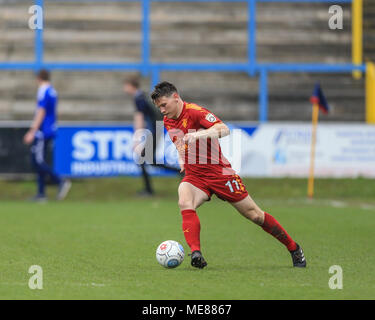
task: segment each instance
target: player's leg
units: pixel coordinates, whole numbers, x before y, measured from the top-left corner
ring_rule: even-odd
[[[269,233],[285,245],[292,255],[294,266],[303,267],[307,264],[306,263],[302,250],[275,218],[260,209],[249,195],[241,179],[238,175],[234,175],[230,176],[223,176],[210,181],[210,188],[214,190],[212,191],[221,198],[229,202],[245,217],[263,228],[263,230]]]
[[[42,171],[45,175],[49,175],[53,183],[59,185],[61,184],[62,180],[47,163],[45,159],[47,154],[48,148],[51,141],[50,139],[46,139],[42,138],[38,141],[40,141],[40,145],[38,145],[37,150],[37,155],[36,160],[40,171]]]
[[[267,213],[262,211],[256,204],[249,195],[246,198],[238,202],[231,203],[237,210],[240,213],[246,218],[250,220],[263,228],[267,232],[276,238],[286,246],[289,251],[292,251],[296,249],[296,244],[292,238],[288,234],[283,227],[279,224],[277,220]]]
[[[31,199],[34,201],[44,201],[46,200],[45,193],[45,175],[43,170],[40,165],[40,160],[43,155],[44,141],[39,137],[35,137],[35,138],[31,147],[31,160],[32,166],[36,173],[37,189],[37,194]]]
[[[230,202],[231,205],[236,208],[239,213],[256,224],[260,226],[262,226],[264,222],[265,218],[265,214],[257,205],[249,195],[242,200],[237,202]]]
[[[151,178],[147,170],[145,161],[139,165],[141,169],[144,184],[144,188],[142,191],[138,192],[138,195],[143,196],[150,196],[154,194],[153,189],[151,183]],[[141,152],[141,157],[145,157],[146,148],[144,148]]]
[[[36,201],[42,201],[47,200],[45,193],[45,176],[44,172],[37,169],[37,189],[38,189],[36,197],[33,199]]]
[[[234,206],[244,217],[261,226],[263,230],[270,234],[282,243],[290,252],[292,256],[293,261],[293,265],[299,267],[306,267],[306,261],[302,249],[290,236],[287,232],[275,218],[269,214],[261,210],[249,195],[242,200],[238,202],[231,202],[232,206]]]
[[[179,201],[178,204],[180,208],[180,210],[195,210],[206,201],[208,201],[209,197],[207,193],[189,182],[184,181],[180,183],[178,190]]]
[[[200,221],[196,212],[196,209],[206,201],[210,199],[207,193],[192,184],[188,182],[181,182],[178,190],[179,200],[178,205],[179,205],[182,217],[182,227],[184,234],[185,239],[191,250],[192,254],[192,259],[191,264],[195,267],[204,268],[207,264],[203,257],[201,253],[200,240],[200,229],[201,231]]]
[[[38,176],[38,194],[45,197],[45,176],[49,175],[53,183],[58,185],[57,199],[62,200],[65,198],[71,187],[71,182],[68,180],[63,180],[60,176],[56,174],[52,168],[47,164],[46,160],[46,156],[49,144],[51,141],[51,139],[44,139],[42,132],[38,132],[35,138],[34,144],[32,148],[33,164],[37,172]]]
[[[151,185],[151,179],[149,174],[147,171],[146,164],[144,163],[143,162],[140,166],[142,173],[144,185],[144,190],[140,191],[142,192],[137,193],[142,196],[149,196],[154,194],[153,189]]]
[[[56,197],[57,200],[61,200],[65,199],[67,195],[70,190],[72,184],[70,180],[64,179],[61,178],[46,161],[46,157],[50,143],[53,141],[51,138],[44,140],[44,148],[43,153],[40,160],[40,164],[39,164],[44,173],[45,174],[50,176],[51,180],[54,184],[58,185],[58,189]]]
[[[181,182],[178,189],[178,193],[179,199],[178,204],[181,212],[182,218],[182,226],[184,234],[186,241],[190,248],[192,253],[193,252],[200,249],[200,221],[196,212],[196,209],[203,203],[209,199],[208,195],[206,193],[195,186],[188,182]]]

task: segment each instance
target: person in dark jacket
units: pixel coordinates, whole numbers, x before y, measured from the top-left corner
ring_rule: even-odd
[[[140,84],[138,78],[132,77],[125,80],[124,85],[124,91],[129,95],[133,97],[134,101],[135,109],[133,121],[134,121],[134,132],[141,129],[147,129],[151,132],[152,136],[153,146],[153,151],[155,150],[156,134],[156,113],[154,107],[151,103],[147,98],[145,94],[140,88]],[[151,182],[151,178],[147,170],[145,163],[140,164],[144,183],[144,190],[140,191],[138,195],[147,196],[152,196],[154,192]],[[144,154],[144,149],[141,153],[142,157]],[[136,144],[133,148],[136,149]]]

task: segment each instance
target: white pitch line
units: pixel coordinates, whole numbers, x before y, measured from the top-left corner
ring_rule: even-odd
[[[342,201],[339,201],[333,200],[331,201],[330,202],[330,203],[332,207],[341,208],[348,207],[348,204]]]

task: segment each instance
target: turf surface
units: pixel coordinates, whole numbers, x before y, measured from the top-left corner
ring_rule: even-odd
[[[68,201],[60,203],[52,201],[45,204],[28,203],[22,199],[32,195],[35,186],[30,182],[0,182],[0,258],[0,299],[375,299],[374,267],[375,261],[373,246],[375,242],[375,209],[374,182],[370,180],[318,180],[317,199],[310,201],[304,199],[306,180],[253,179],[245,181],[260,206],[277,218],[293,237],[303,246],[308,263],[308,269],[292,269],[290,255],[281,244],[261,229],[237,214],[229,204],[214,198],[199,209],[202,228],[202,249],[209,266],[203,270],[192,269],[188,256],[180,267],[170,270],[158,266],[155,257],[156,246],[164,240],[171,239],[181,242],[186,250],[176,198],[177,178],[155,180],[158,196],[152,199],[135,198],[134,193],[140,185],[139,179],[125,178],[80,181],[75,182]],[[31,265],[40,265],[43,269],[43,290],[30,290],[27,284],[31,275],[27,272]],[[343,290],[332,290],[328,287],[329,269],[334,264],[343,268]]]

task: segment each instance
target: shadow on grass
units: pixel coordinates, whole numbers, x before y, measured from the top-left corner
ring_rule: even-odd
[[[293,266],[287,265],[264,265],[260,266],[248,265],[249,266],[241,265],[224,266],[216,265],[212,266],[212,264],[205,267],[207,268],[201,269],[196,268],[189,266],[185,266],[181,268],[176,268],[176,270],[186,271],[203,272],[229,272],[234,271],[249,272],[258,271],[256,272],[263,271],[277,271],[284,270],[307,269],[305,268],[294,268]]]

